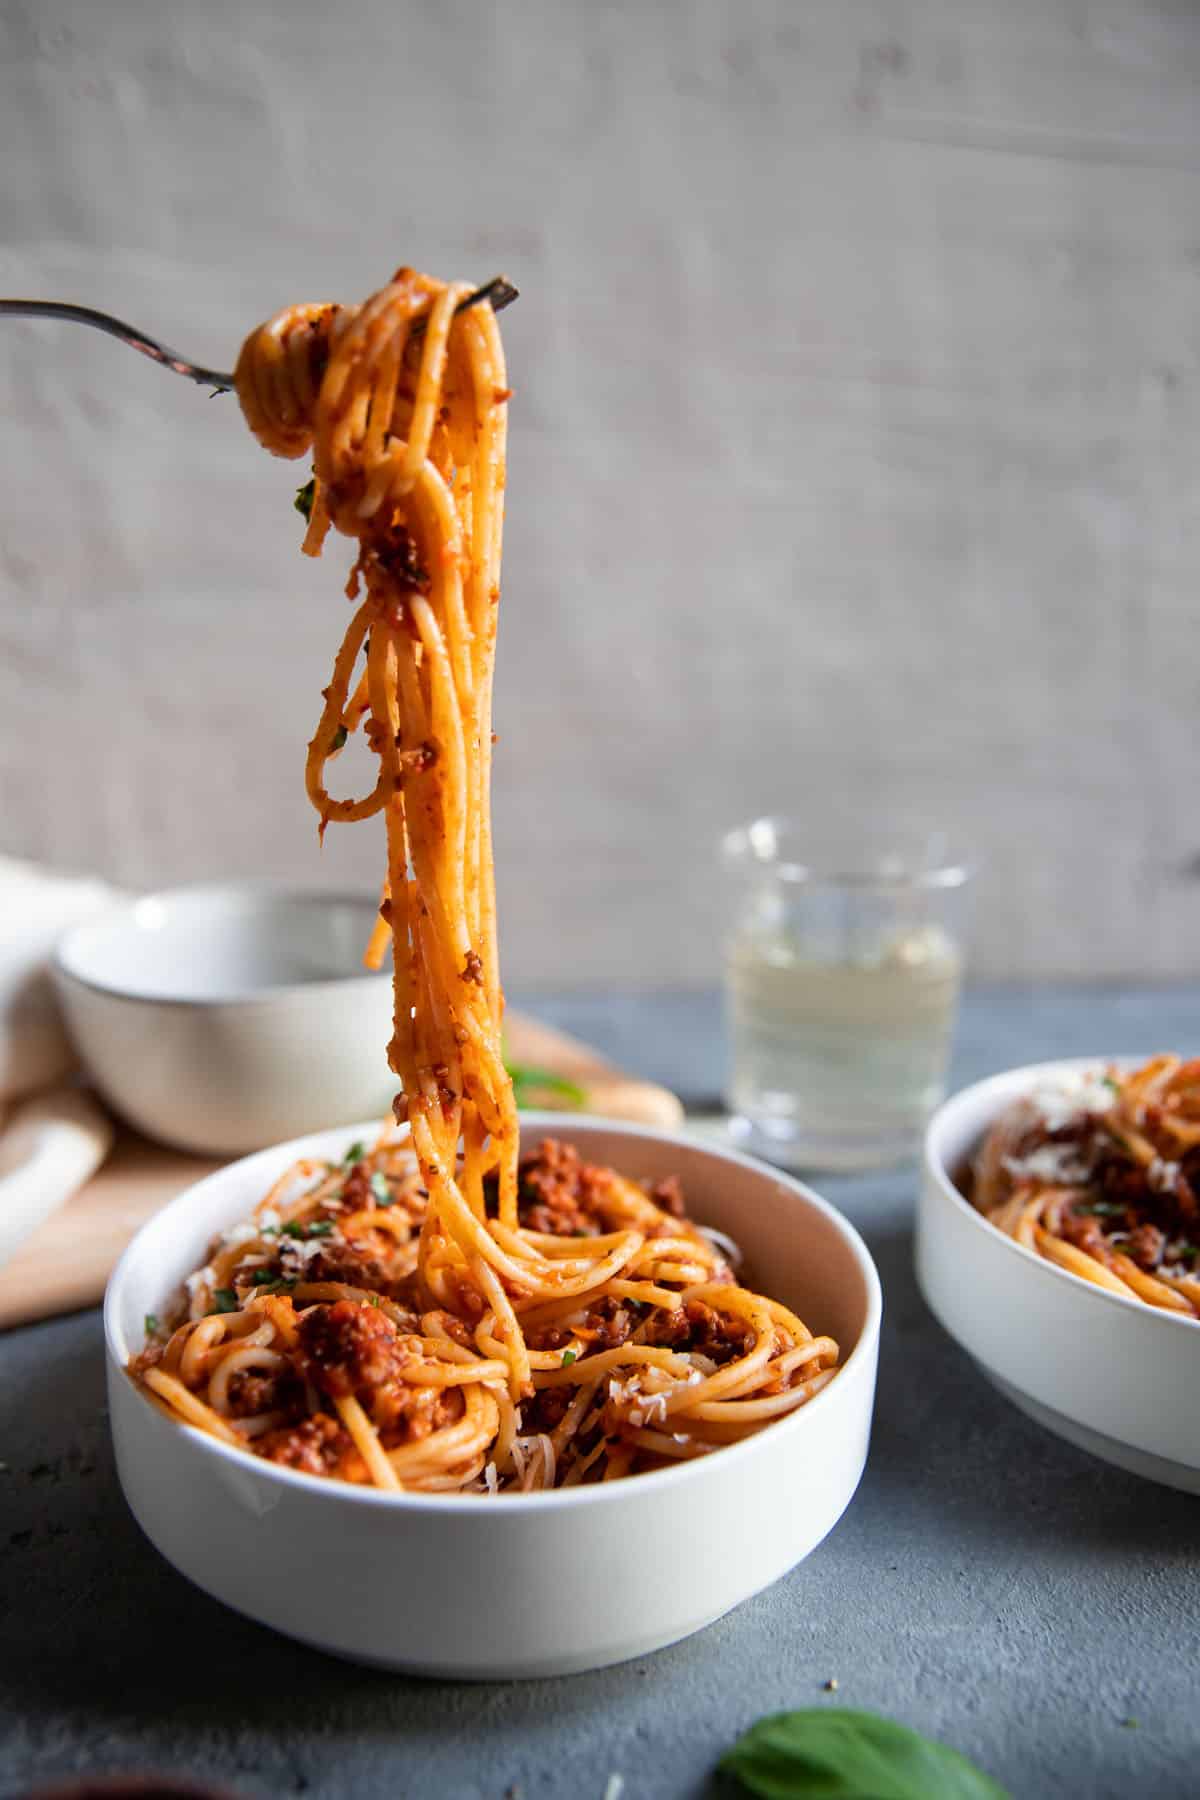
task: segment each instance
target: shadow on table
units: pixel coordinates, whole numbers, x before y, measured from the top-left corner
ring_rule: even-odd
[[[1048,1537],[1133,1558],[1151,1550],[1156,1564],[1195,1558],[1196,1497],[1146,1481],[1113,1467],[1072,1446],[1030,1420],[998,1392],[930,1315],[914,1279],[912,1231],[864,1231],[879,1269],[886,1299],[872,1448],[863,1485],[894,1512],[899,1530],[928,1531],[941,1515],[959,1537],[977,1535],[990,1544],[1045,1551]]]

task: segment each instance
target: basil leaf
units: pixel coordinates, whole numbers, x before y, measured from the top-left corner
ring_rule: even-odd
[[[378,1206],[386,1208],[394,1204],[394,1197],[386,1177],[382,1172],[377,1170],[370,1176],[369,1187],[370,1191]]]
[[[214,1291],[213,1296],[214,1305],[212,1309],[213,1313],[222,1314],[238,1310],[238,1297],[234,1288],[219,1288]]]
[[[819,1708],[779,1713],[756,1722],[725,1755],[718,1766],[749,1794],[767,1800],[931,1800],[1008,1800],[1007,1792],[958,1753],[892,1721],[860,1710]]]
[[[156,1314],[152,1312],[147,1312],[144,1317],[144,1330],[147,1338],[155,1336],[159,1330],[159,1320]]]
[[[564,1368],[571,1366],[577,1359],[578,1353],[572,1349],[567,1349],[562,1354],[560,1366]]]
[[[308,482],[297,490],[294,501],[294,507],[307,521],[311,521],[311,515],[315,497],[315,480],[311,477]]]
[[[559,1098],[569,1107],[580,1109],[585,1106],[587,1097],[584,1089],[576,1083],[541,1068],[510,1064],[506,1065],[513,1083],[515,1100],[518,1107],[534,1105],[539,1097],[553,1096]]]
[[[338,752],[343,748],[348,740],[348,733],[345,726],[339,726],[336,731],[333,738],[331,747],[333,752]]]
[[[363,1159],[366,1153],[365,1143],[357,1141],[349,1147],[343,1158],[343,1164],[347,1166],[356,1164]]]

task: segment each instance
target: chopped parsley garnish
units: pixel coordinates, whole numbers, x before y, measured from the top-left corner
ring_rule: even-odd
[[[568,1349],[563,1352],[561,1360],[561,1366],[565,1368],[573,1364],[577,1359],[578,1353],[572,1349]]]
[[[294,1279],[277,1278],[268,1280],[259,1286],[259,1292],[265,1294],[292,1294],[298,1282]],[[268,1271],[259,1271],[260,1274],[269,1275]]]
[[[144,1324],[145,1336],[150,1337],[155,1336],[159,1330],[159,1320],[156,1314],[149,1312],[144,1315]]]
[[[329,1220],[322,1220],[306,1224],[300,1221],[288,1221],[281,1228],[282,1234],[297,1240],[306,1240],[314,1238],[322,1238],[330,1235],[333,1229],[333,1222]]]
[[[369,1297],[369,1304],[377,1309],[381,1306],[381,1298],[379,1294],[372,1292]]]
[[[381,1171],[375,1171],[372,1175],[369,1183],[370,1191],[378,1206],[386,1208],[394,1204],[394,1197],[386,1177]]]
[[[1095,1200],[1081,1205],[1079,1210],[1100,1217],[1116,1217],[1124,1215],[1128,1209],[1124,1203],[1104,1200]]]
[[[356,1141],[349,1147],[343,1158],[343,1165],[350,1166],[356,1164],[362,1160],[366,1153],[366,1145],[360,1141]]]
[[[339,726],[333,737],[331,747],[333,752],[338,752],[343,748],[348,740],[348,733],[345,726]]]
[[[223,1314],[238,1310],[239,1303],[236,1291],[232,1288],[219,1288],[214,1291],[213,1296],[214,1303],[212,1311],[218,1314]]]
[[[247,1278],[252,1285],[257,1286],[272,1282],[276,1279],[275,1272],[270,1269],[259,1269],[250,1274]]]
[[[1104,1074],[1101,1078],[1102,1085],[1106,1086],[1114,1093],[1120,1093],[1120,1085],[1114,1077],[1108,1074]]]
[[[308,482],[297,490],[294,501],[294,507],[306,521],[311,521],[311,515],[315,497],[315,478],[310,478]]]

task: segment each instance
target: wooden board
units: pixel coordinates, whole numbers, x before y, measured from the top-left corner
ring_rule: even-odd
[[[220,1165],[223,1159],[205,1159],[155,1144],[123,1128],[106,1163],[86,1186],[31,1237],[0,1272],[0,1330],[96,1304],[119,1255],[139,1227],[170,1198]],[[683,1117],[679,1100],[666,1090],[625,1075],[589,1047],[526,1016],[508,1014],[504,1031],[511,1062],[569,1079],[585,1091],[587,1111],[662,1127],[676,1126]]]

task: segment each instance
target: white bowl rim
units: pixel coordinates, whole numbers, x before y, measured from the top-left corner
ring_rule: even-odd
[[[282,982],[204,995],[164,992],[148,992],[81,973],[72,960],[76,943],[90,933],[125,922],[131,938],[140,935],[136,917],[139,908],[204,896],[236,902],[297,903],[329,908],[350,906],[368,913],[375,905],[369,893],[321,888],[306,888],[263,876],[188,883],[126,895],[69,927],[56,941],[51,958],[52,972],[60,979],[121,1002],[150,1007],[166,1006],[201,1011],[230,1006],[246,1008],[269,1005],[363,985],[371,986],[391,979],[389,970],[355,972],[300,982]]]
[[[923,1151],[923,1167],[943,1192],[995,1246],[1104,1303],[1150,1322],[1153,1328],[1181,1325],[1198,1328],[1200,1321],[1117,1293],[1076,1275],[1034,1252],[991,1223],[961,1193],[942,1155],[940,1139],[972,1101],[989,1097],[989,1089],[1006,1102],[1021,1098],[1022,1083],[1032,1089],[1040,1079],[1058,1073],[1074,1073],[1141,1066],[1148,1058],[1121,1054],[1058,1059],[1000,1070],[955,1092],[935,1111],[926,1129]]]
[[[687,1136],[592,1114],[532,1112],[521,1113],[522,1127],[567,1136],[579,1124],[643,1141],[681,1145],[717,1161],[741,1165],[790,1189],[835,1227],[856,1263],[867,1292],[866,1315],[855,1346],[844,1362],[839,1362],[837,1377],[800,1408],[764,1428],[776,1443],[780,1432],[794,1433],[815,1406],[826,1410],[844,1375],[876,1355],[883,1310],[882,1287],[873,1259],[857,1229],[832,1205],[795,1177],[742,1153]],[[491,1509],[479,1506],[485,1494],[396,1494],[289,1469],[222,1442],[195,1426],[162,1420],[192,1437],[203,1452],[227,1461],[236,1469],[250,1468],[264,1480],[325,1497],[331,1505],[378,1506],[409,1514],[439,1516],[452,1512],[485,1518]],[[241,1157],[188,1187],[142,1225],[114,1268],[104,1295],[103,1320],[106,1354],[127,1380],[128,1351],[116,1317],[119,1294],[138,1243],[147,1229],[173,1214],[182,1215],[195,1197],[221,1182],[233,1169],[258,1158],[271,1158],[286,1149],[299,1161],[316,1143],[344,1135],[350,1143],[378,1132],[379,1120],[312,1133]],[[630,1491],[626,1481],[499,1497],[505,1513],[618,1503]],[[627,1479],[642,1493],[652,1483],[655,1490],[696,1480],[710,1459],[706,1455]],[[756,1433],[715,1453],[727,1469],[729,1458],[752,1456],[764,1433]]]

